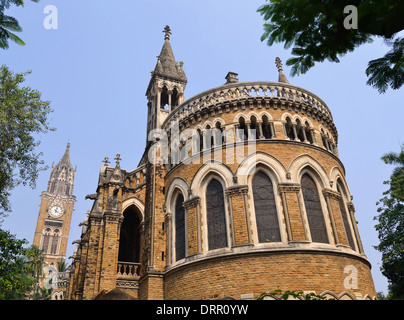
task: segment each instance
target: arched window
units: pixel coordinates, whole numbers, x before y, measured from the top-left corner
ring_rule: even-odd
[[[174,215],[175,221],[175,243],[176,261],[180,260],[184,258],[186,253],[185,250],[185,210],[183,207],[184,198],[182,194],[178,194],[175,204],[175,211]]]
[[[140,217],[141,215],[138,208],[133,205],[126,209],[123,213],[124,218],[120,230],[119,248],[118,255],[118,261],[125,262],[140,262]]]
[[[298,137],[298,138],[301,142],[305,142],[306,141],[305,136],[304,127],[299,119],[297,119],[296,122],[296,130]]]
[[[301,180],[301,185],[304,202],[305,207],[309,226],[312,240],[314,242],[329,243],[322,209],[319,195],[318,190],[316,184],[309,174],[305,173]]]
[[[267,116],[265,115],[263,115],[262,118],[262,128],[263,134],[266,140],[267,139],[271,139],[272,137],[272,135],[269,120]]]
[[[338,201],[339,205],[339,207],[346,233],[348,242],[350,247],[355,251],[355,247],[353,238],[349,222],[350,219],[345,208],[345,202],[346,197],[340,182],[338,181],[337,185],[337,189],[341,196]]]
[[[304,128],[306,135],[307,140],[311,143],[309,144],[314,144],[314,139],[313,132],[310,127],[309,123],[306,120],[305,124],[305,128]]]
[[[50,228],[46,228],[44,234],[43,233],[42,249],[44,253],[46,253],[48,252],[50,237],[51,230]]]
[[[274,192],[272,183],[269,177],[260,170],[254,177],[252,183],[253,194],[255,213],[258,237],[259,243],[274,242],[280,242],[281,240],[277,212],[276,208]]]
[[[244,141],[248,139],[248,130],[244,117],[240,117],[239,120],[238,136],[237,136],[240,140],[244,140]]]
[[[53,255],[57,254],[58,249],[57,251],[59,240],[59,235],[60,233],[58,229],[55,229],[53,233],[51,244],[50,254],[54,254]]]
[[[259,139],[259,131],[256,117],[255,116],[251,116],[250,121],[250,127],[251,139]]]
[[[287,116],[285,126],[285,130],[287,137],[291,140],[295,140],[295,138],[296,138],[294,133],[293,126],[291,119],[288,117]]]
[[[226,247],[228,246],[227,235],[227,231],[226,224],[224,195],[223,188],[221,183],[214,178],[207,186],[206,197],[207,224],[208,232],[208,246],[210,250]]]

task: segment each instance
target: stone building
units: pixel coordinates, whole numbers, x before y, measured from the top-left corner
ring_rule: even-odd
[[[338,133],[328,106],[313,93],[289,83],[283,71],[280,59],[274,60],[279,74],[278,81],[239,82],[237,73],[229,72],[224,85],[203,92],[184,101],[184,92],[187,80],[181,63],[176,63],[170,42],[171,31],[167,25],[163,47],[146,91],[148,116],[146,148],[138,167],[129,171],[121,168],[119,153],[113,166],[107,157],[100,170],[96,193],[88,195],[94,202],[82,226],[82,233],[74,253],[68,299],[97,299],[115,295],[137,299],[248,299],[276,289],[302,291],[338,299],[374,299],[376,295],[368,260],[365,255],[358,230],[352,198],[345,177],[345,168],[338,156]]]

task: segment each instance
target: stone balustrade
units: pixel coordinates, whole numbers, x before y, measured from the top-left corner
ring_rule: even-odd
[[[139,269],[141,264],[140,263],[130,262],[124,262],[120,261],[118,262],[117,271],[117,275],[120,276],[125,276],[138,277],[139,275]]]
[[[265,101],[272,100],[279,100],[285,103],[293,103],[301,106],[307,111],[320,115],[332,121],[332,115],[327,105],[319,97],[307,90],[290,84],[278,82],[255,81],[253,82],[244,82],[228,84],[205,91],[185,101],[171,112],[164,121],[162,128],[168,128],[178,122],[202,111],[209,110],[210,108],[223,106],[228,108],[228,104],[235,103],[241,101],[245,101],[251,98],[262,99]]]

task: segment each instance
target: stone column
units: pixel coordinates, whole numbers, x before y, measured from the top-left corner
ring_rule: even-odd
[[[98,292],[98,285],[96,286],[99,282],[99,270],[100,262],[99,249],[102,248],[102,239],[101,235],[102,231],[102,218],[101,214],[96,214],[90,213],[88,221],[89,225],[89,236],[88,251],[87,256],[82,255],[81,263],[86,266],[84,271],[84,283],[82,291],[82,299],[87,300],[91,300]]]
[[[110,291],[116,287],[117,271],[118,259],[119,247],[120,227],[122,223],[123,219],[123,215],[119,211],[115,210],[111,210],[104,213],[104,238],[102,250],[102,258],[100,278],[100,289]]]
[[[281,195],[285,221],[287,232],[289,242],[296,241],[308,241],[307,232],[301,211],[301,205],[300,201],[299,194],[301,188],[300,185],[290,184],[278,184],[278,190]]]
[[[359,252],[364,255],[364,251],[359,232],[357,225],[357,221],[356,221],[354,213],[355,213],[355,208],[352,202],[349,202],[347,205],[349,213],[352,223],[354,231],[354,233],[357,245],[358,245]]]
[[[262,125],[263,122],[261,121],[257,121],[259,133],[259,139],[263,139],[265,138],[263,134]]]
[[[230,211],[231,226],[232,236],[232,246],[247,245],[251,243],[251,234],[250,221],[248,213],[248,205],[247,200],[248,186],[243,185],[229,188],[225,191],[229,201]]]
[[[200,224],[201,226],[200,219],[200,197],[195,197],[183,203],[186,214],[186,224],[187,222],[186,229],[187,234],[186,241],[187,239],[186,253],[186,257],[201,253],[201,243]]]

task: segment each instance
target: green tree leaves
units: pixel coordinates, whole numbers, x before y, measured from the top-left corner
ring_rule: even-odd
[[[404,152],[402,149],[400,153],[389,153],[381,158],[387,164],[396,165],[389,181],[384,182],[391,187],[384,193],[384,197],[377,202],[379,215],[374,218],[379,223],[375,226],[378,233],[380,244],[374,247],[382,253],[382,273],[386,276],[389,281],[389,288],[390,292],[387,298],[396,299],[404,299]]]
[[[24,6],[24,0],[1,0],[0,3],[0,49],[9,49],[9,40],[19,45],[25,45],[24,41],[12,32],[21,32],[22,28],[17,20],[13,17],[5,15],[4,11],[9,8],[11,4],[18,6]],[[39,0],[30,0],[34,2],[39,2]]]
[[[261,6],[258,10],[265,22],[264,31],[261,40],[266,41],[269,46],[275,43],[283,43],[285,48],[292,48],[291,52],[295,57],[288,59],[286,64],[293,67],[291,72],[293,76],[305,73],[317,63],[327,60],[333,62],[339,62],[341,57],[354,50],[361,45],[372,42],[372,37],[378,36],[392,40],[396,33],[404,29],[404,8],[399,0],[376,1],[372,0],[269,0],[268,4]],[[384,57],[370,62],[366,71],[369,78],[367,84],[376,88],[380,93],[384,93],[389,86],[393,89],[399,89],[404,82],[404,60],[402,39],[397,38],[394,43],[393,50]],[[357,8],[358,16],[358,29],[347,29],[344,25],[344,7],[353,5]]]
[[[3,65],[0,69],[0,215],[10,211],[9,201],[10,191],[20,184],[27,185],[34,189],[39,170],[40,171],[45,169],[43,160],[39,160],[43,153],[36,153],[35,149],[41,142],[35,138],[38,134],[56,130],[50,126],[47,117],[52,111],[50,107],[50,101],[41,101],[41,94],[38,90],[34,90],[29,87],[20,87],[20,84],[24,82],[25,76],[31,73],[29,72],[15,74]]]

